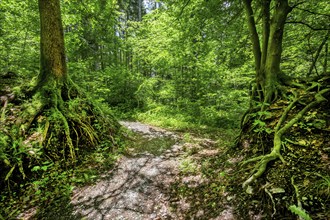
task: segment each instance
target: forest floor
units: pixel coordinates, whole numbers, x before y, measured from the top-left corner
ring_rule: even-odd
[[[80,218],[97,220],[98,219],[127,219],[131,220],[156,219],[185,219],[189,216],[190,219],[235,219],[230,206],[220,210],[216,217],[205,216],[208,210],[203,210],[203,206],[198,210],[190,211],[197,201],[188,200],[184,196],[180,196],[174,193],[177,189],[173,189],[174,186],[184,185],[197,188],[205,182],[208,181],[200,171],[201,164],[199,163],[201,159],[211,157],[220,153],[214,141],[209,139],[200,139],[192,137],[185,138],[178,134],[156,127],[136,122],[121,122],[124,126],[138,134],[132,142],[135,145],[128,148],[129,155],[124,156],[119,159],[114,169],[103,175],[95,184],[75,189],[72,196],[73,214]]]
[[[223,150],[216,141],[205,138],[198,138],[189,133],[184,134],[170,131],[138,122],[120,122],[135,134],[127,147],[127,154],[119,158],[112,170],[104,173],[92,184],[75,188],[65,208],[61,209],[55,213],[49,212],[41,219],[61,219],[110,220],[185,219],[210,219],[229,220],[236,219],[231,203],[236,199],[222,186],[221,181],[225,182],[225,174],[231,170],[216,171],[219,178],[210,179],[214,174],[207,175],[208,170],[215,171],[212,167],[212,157],[215,162]],[[19,216],[19,219],[32,219],[36,210],[32,208]]]
[[[286,161],[292,163],[292,169],[288,169],[280,160],[273,163],[269,168],[267,174],[256,183],[254,187],[255,193],[250,194],[242,188],[242,184],[251,172],[252,166],[246,168],[241,166],[244,161],[256,154],[255,149],[260,149],[252,146],[252,136],[248,136],[250,144],[244,142],[242,148],[233,147],[235,133],[235,129],[226,134],[223,129],[216,132],[212,131],[212,136],[206,131],[172,131],[138,122],[125,122],[120,123],[129,130],[125,132],[129,140],[125,143],[124,152],[110,168],[104,169],[96,167],[101,175],[89,182],[75,185],[73,191],[53,205],[49,202],[39,207],[34,207],[21,214],[17,219],[35,219],[96,220],[100,219],[109,220],[132,220],[195,219],[205,220],[264,219],[297,219],[298,214],[303,216],[305,212],[310,213],[314,219],[329,219],[329,199],[330,179],[327,174],[322,177],[318,168],[326,169],[330,165],[329,158],[316,147],[321,146],[328,150],[329,136],[315,136],[322,145],[318,145],[310,151],[314,154],[306,154],[305,147],[298,145],[299,150],[294,151],[293,146],[286,145],[286,150],[283,154]],[[294,186],[299,186],[302,202],[307,211],[302,211],[295,216],[288,208],[295,204],[298,196],[294,190]],[[287,137],[292,139],[296,133],[292,132],[293,136]]]

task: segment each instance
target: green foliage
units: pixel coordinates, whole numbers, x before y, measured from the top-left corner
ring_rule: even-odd
[[[12,71],[31,75],[37,71],[39,62],[38,55],[39,44],[38,40],[39,30],[38,7],[36,1],[32,1],[24,2],[16,0],[1,2],[0,9],[0,60],[0,72]]]
[[[193,140],[190,133],[185,133],[183,136],[183,141],[186,143],[191,143]]]
[[[315,187],[319,195],[325,195],[325,196],[328,200],[330,197],[330,175],[324,176],[320,174],[316,173],[314,174],[321,178],[321,180],[318,180],[315,185]]]
[[[205,87],[205,91],[202,93],[200,98],[196,100],[196,97],[188,97],[184,98],[176,93],[175,82],[170,80],[164,80],[154,77],[156,78],[147,79],[139,88],[136,94],[141,100],[144,100],[146,112],[139,114],[138,118],[157,118],[168,118],[168,120],[178,120],[192,124],[205,125],[216,127],[238,127],[240,115],[242,115],[247,107],[248,98],[246,92],[242,90],[231,90],[231,88],[226,87],[215,90],[209,87]],[[229,83],[232,79],[228,79]]]
[[[108,105],[116,107],[125,112],[126,111],[139,107],[143,107],[144,103],[142,99],[136,95],[136,93],[143,79],[139,74],[134,74],[130,71],[125,68],[119,67],[110,67],[102,71],[95,71],[85,75],[81,76],[79,71],[76,73],[76,69],[72,69],[73,73],[73,79],[87,91],[89,92],[92,97],[100,102],[108,103]]]
[[[198,165],[192,160],[189,158],[185,158],[181,160],[180,165],[179,167],[181,172],[185,174],[192,174],[196,173],[198,169]]]
[[[179,112],[176,112],[172,109],[167,106],[158,106],[145,112],[139,112],[135,115],[136,119],[156,125],[156,126],[165,127],[177,129],[185,129],[189,128],[192,124],[188,122],[186,116]]]
[[[63,13],[63,18],[64,28],[66,31],[65,39],[67,48],[67,54],[70,61],[74,66],[83,65],[78,68],[85,70],[80,73],[87,73],[101,70],[110,65],[117,64],[116,56],[109,55],[117,53],[114,49],[121,47],[121,40],[115,33],[119,29],[117,20],[120,15],[116,1],[102,1],[94,0],[82,3],[76,0],[71,1],[63,1],[62,5]]]
[[[307,214],[305,210],[301,208],[296,206],[297,205],[291,205],[289,208],[290,211],[295,214],[301,218],[305,220],[312,220],[312,218]]]
[[[2,171],[0,175],[0,187],[4,187],[5,183],[9,183],[12,179],[18,175],[19,176],[23,179],[27,178],[26,177],[25,171],[23,165],[23,161],[25,160],[26,156],[30,153],[22,141],[22,140],[23,139],[13,140],[8,136],[0,131],[0,138],[3,145],[1,145],[0,152],[0,159],[1,171]],[[15,188],[16,184],[17,183],[15,183],[11,185]]]
[[[253,122],[254,129],[253,131],[257,133],[260,133],[265,132],[269,134],[271,134],[273,131],[274,130],[268,127],[267,128],[267,124],[264,121],[257,119]]]
[[[155,111],[158,116],[165,105],[169,114],[164,114],[165,117],[185,118],[185,121],[201,125],[206,125],[220,127],[237,127],[239,115],[243,113],[247,105],[248,97],[246,90],[250,76],[247,70],[249,66],[242,63],[236,65],[232,58],[229,63],[220,61],[222,53],[233,53],[228,51],[226,46],[238,38],[237,33],[229,39],[220,39],[215,36],[222,34],[221,23],[216,22],[222,19],[214,14],[220,11],[213,1],[208,2],[202,1],[193,1],[185,6],[169,3],[166,10],[160,9],[153,11],[145,16],[142,22],[132,24],[131,34],[128,38],[128,43],[133,47],[133,65],[137,65],[145,79],[137,91],[136,95],[145,104],[145,108],[148,112],[146,116]],[[235,59],[240,60],[249,53],[238,53]],[[184,13],[177,17],[181,10],[180,7],[185,7]],[[189,14],[196,14],[192,19]],[[228,66],[237,68],[229,70]]]
[[[9,177],[6,182],[11,183],[6,190],[2,190],[0,202],[0,214],[8,218],[13,219],[24,209],[31,207],[37,207],[38,211],[37,216],[48,216],[47,212],[51,212],[55,213],[59,210],[63,210],[69,207],[70,196],[74,186],[77,185],[86,184],[94,182],[99,175],[105,170],[107,170],[113,166],[119,155],[112,150],[114,144],[103,142],[101,146],[94,151],[83,156],[84,159],[73,169],[68,167],[63,167],[60,161],[49,160],[44,158],[44,151],[42,154],[36,153],[34,161],[27,157],[28,152],[24,152],[15,155],[15,159],[9,154],[10,166],[15,167],[7,173],[1,172],[1,187],[3,188],[5,183],[2,181],[5,174]],[[17,176],[20,171],[18,165],[14,165],[20,161],[29,159],[30,166],[25,168],[26,177],[25,181],[20,181],[17,185]],[[13,145],[17,148],[19,145]],[[5,156],[1,153],[2,158]],[[9,188],[13,191],[8,191]]]
[[[316,54],[322,41],[328,33],[328,19],[327,15],[329,10],[329,7],[326,1],[309,1],[304,3],[301,7],[309,10],[302,10],[298,9],[293,11],[290,18],[291,21],[297,21],[299,22],[286,25],[285,39],[283,43],[283,62],[282,69],[288,74],[297,77],[315,75],[323,73],[325,72],[324,64],[325,60],[329,59],[325,47],[321,48],[320,54],[314,67],[311,68],[313,61],[316,57]],[[300,24],[299,21],[305,21]],[[312,29],[320,29],[317,31]]]
[[[242,13],[242,1],[220,2],[216,0],[166,1],[158,2],[161,7],[149,7],[148,14],[142,6],[143,19],[139,18],[137,1],[92,1],[62,0],[62,15],[64,27],[69,74],[77,84],[88,91],[92,100],[102,102],[93,109],[86,107],[91,102],[88,98],[74,99],[63,104],[64,112],[52,110],[45,115],[39,115],[39,111],[42,107],[41,97],[36,97],[22,106],[26,111],[22,118],[30,118],[9,130],[0,127],[0,188],[4,190],[5,186],[18,187],[20,181],[33,180],[31,187],[38,196],[51,199],[52,195],[47,191],[48,187],[56,189],[55,182],[62,183],[64,188],[56,190],[66,195],[69,191],[64,178],[71,178],[74,183],[84,183],[94,181],[96,174],[95,170],[73,175],[55,171],[60,166],[53,161],[61,160],[63,167],[67,158],[58,159],[71,150],[79,157],[110,166],[116,156],[112,155],[105,156],[104,152],[112,152],[114,143],[122,143],[119,139],[103,140],[110,127],[102,122],[108,120],[107,115],[114,111],[121,117],[128,117],[179,130],[193,130],[197,132],[211,127],[222,128],[220,142],[226,146],[230,145],[239,125],[240,118],[248,107],[249,96],[248,87],[254,77],[253,56],[249,48],[247,28]],[[306,1],[293,10],[288,21],[303,21],[307,25],[287,24],[284,32],[282,70],[290,76],[316,76],[327,71],[326,64],[330,57],[326,48],[327,42],[321,49],[320,44],[328,34],[328,19],[329,4],[324,0],[318,1]],[[0,2],[0,72],[14,71],[19,73],[19,77],[36,76],[39,69],[39,21],[37,1],[10,0]],[[309,132],[314,129],[327,130],[327,120],[318,117],[316,112],[309,112],[305,119],[294,126]],[[253,117],[253,131],[259,135],[274,133],[267,120],[271,113],[259,110]],[[322,178],[316,184],[318,193],[329,195],[329,176],[318,176]],[[5,112],[1,112],[1,119],[6,118],[13,108],[11,103]],[[189,161],[181,168],[189,172],[194,170]],[[99,107],[108,112],[97,119],[90,116],[100,114]],[[71,138],[69,134],[73,135],[71,148],[65,148],[65,142]],[[90,154],[88,145],[97,145],[95,154]],[[210,185],[212,191],[220,191],[219,184]],[[11,89],[21,99],[19,86]],[[156,145],[167,145],[157,141],[151,148],[157,153]],[[31,133],[24,133],[29,126],[33,128]],[[315,63],[311,66],[316,57],[319,47],[320,53]],[[257,107],[265,106],[265,103],[258,103]],[[207,130],[215,134],[216,130]],[[87,152],[80,150],[86,147]],[[48,143],[43,142],[48,137]]]

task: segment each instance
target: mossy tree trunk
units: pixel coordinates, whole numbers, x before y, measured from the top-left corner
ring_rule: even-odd
[[[256,22],[256,10],[253,10],[253,0],[245,0],[243,1],[247,18],[247,23],[249,28],[255,61],[256,81],[256,92],[252,94],[252,98],[261,102],[270,103],[276,98],[281,76],[280,64],[281,60],[283,35],[285,23],[288,15],[292,9],[289,5],[287,0],[274,0],[276,1],[268,0],[260,1],[260,12],[262,16],[262,39],[259,38]]]
[[[40,71],[37,83],[33,85],[21,86],[23,94],[16,95],[19,105],[13,107],[14,111],[1,111],[0,144],[4,153],[0,155],[6,159],[0,161],[0,165],[3,169],[0,175],[0,189],[8,180],[13,180],[18,187],[22,180],[40,174],[31,172],[31,167],[39,166],[45,162],[49,164],[56,164],[65,169],[73,166],[96,148],[109,150],[115,147],[120,137],[120,126],[116,119],[109,113],[106,116],[100,106],[73,83],[67,72],[63,30],[61,18],[60,0],[39,0],[40,20],[41,25],[40,38]],[[6,101],[14,99],[11,95]],[[7,113],[11,117],[6,117]]]
[[[63,99],[67,100],[70,96],[67,91],[76,91],[73,85],[68,78],[66,62],[65,50],[64,35],[61,16],[60,0],[39,0],[39,4],[40,24],[41,28],[40,33],[40,71],[37,84],[35,90],[41,92],[43,96],[47,97],[51,105],[51,106],[60,108],[63,103]]]
[[[4,108],[1,112],[0,123],[0,144],[1,148],[0,157],[0,190],[4,190],[7,185],[10,192],[12,188],[19,189],[28,180],[46,177],[48,173],[55,172],[49,176],[56,177],[62,170],[71,168],[80,163],[85,157],[91,155],[96,149],[98,154],[103,151],[110,157],[104,160],[111,159],[111,154],[120,141],[121,137],[120,126],[118,122],[108,111],[106,115],[103,108],[85,94],[83,90],[77,87],[70,78],[67,72],[63,30],[61,18],[60,0],[39,0],[40,20],[41,25],[40,38],[40,71],[37,83],[33,84],[27,83],[21,86],[21,94],[6,97],[5,104],[17,97],[16,103],[12,102],[12,110],[8,111]],[[53,180],[40,182],[46,183],[53,188]],[[40,165],[49,164],[49,167],[45,165],[46,169],[40,169]]]
[[[308,87],[304,85],[296,83],[291,83],[281,70],[280,66],[281,62],[283,37],[286,20],[290,12],[298,5],[304,2],[300,2],[293,6],[289,6],[288,0],[265,0],[259,1],[247,0],[243,0],[248,26],[250,32],[253,49],[256,75],[255,85],[251,93],[251,103],[250,108],[244,117],[242,122],[242,134],[246,132],[249,137],[253,136],[254,127],[258,121],[266,119],[264,114],[266,110],[271,115],[269,106],[276,105],[276,100],[280,98],[289,104],[283,109],[275,127],[273,123],[267,124],[270,120],[264,122],[263,129],[268,129],[268,132],[262,133],[259,138],[272,137],[272,149],[270,153],[246,160],[242,163],[243,165],[252,162],[257,162],[249,178],[243,184],[243,188],[248,188],[247,192],[251,192],[251,185],[255,180],[263,175],[269,163],[277,159],[281,159],[284,164],[285,162],[281,154],[282,142],[282,138],[292,127],[295,124],[302,119],[307,112],[328,101],[325,97],[330,91],[326,84],[322,85],[318,82]],[[297,103],[304,106],[297,113],[290,115],[293,109],[297,108]],[[309,96],[310,104],[303,104],[299,101]],[[262,26],[258,29],[257,19],[261,18]],[[293,85],[298,85],[299,91],[293,90]],[[291,87],[288,91],[289,95],[285,94],[286,90],[285,87]],[[263,34],[260,40],[258,30]],[[315,85],[319,85],[315,93]],[[261,114],[253,114],[257,111]]]
[[[38,86],[39,88],[48,83],[54,83],[54,81],[60,86],[67,82],[67,72],[64,41],[64,36],[62,24],[60,5],[60,0],[39,0],[40,22],[41,26],[40,39],[40,72],[38,82]]]
[[[37,84],[33,90],[32,104],[28,105],[27,109],[23,115],[21,130],[26,134],[33,132],[33,127],[43,128],[43,134],[40,142],[44,147],[46,153],[56,160],[62,160],[76,162],[77,156],[78,148],[95,147],[99,144],[101,137],[110,138],[110,142],[114,143],[112,138],[119,128],[118,122],[110,115],[105,116],[100,108],[82,92],[77,87],[70,79],[67,72],[63,29],[61,15],[60,0],[39,0],[39,8],[41,29],[40,34],[40,71]],[[69,156],[71,159],[67,160]]]
[[[245,0],[243,1],[246,14],[247,22],[250,33],[250,37],[253,48],[255,66],[256,78],[255,84],[251,93],[251,103],[249,112],[256,108],[258,106],[257,111],[267,111],[267,107],[277,99],[282,83],[280,79],[282,78],[282,73],[280,67],[282,51],[282,45],[285,22],[289,13],[292,11],[292,7],[290,7],[287,0],[265,0],[261,1]],[[278,158],[283,160],[280,153],[281,145],[281,137],[284,130],[279,127],[284,123],[281,119],[274,131],[273,147],[271,153],[247,160],[243,164],[255,161],[260,161],[256,165],[254,170],[251,175],[243,184],[243,188],[246,188],[259,177],[264,173],[269,162]],[[257,20],[258,12],[261,14],[261,21],[262,25],[261,30],[262,35],[260,40],[256,19]],[[254,119],[247,114],[244,119],[243,125],[244,127],[244,122],[251,121],[247,124],[253,124]],[[287,116],[287,112],[283,114],[283,121]],[[287,111],[291,110],[293,103],[291,104]]]

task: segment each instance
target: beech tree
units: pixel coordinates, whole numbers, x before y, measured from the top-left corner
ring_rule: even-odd
[[[246,13],[248,25],[252,42],[256,73],[256,91],[258,91],[258,96],[260,100],[269,103],[274,99],[274,95],[276,95],[278,87],[280,84],[281,75],[280,64],[281,60],[283,36],[286,19],[293,7],[289,6],[288,0],[278,0],[274,1],[274,9],[271,9],[271,0],[259,1],[262,18],[262,40],[259,39],[255,18],[255,12],[252,7],[252,0],[245,0],[243,1]]]
[[[268,125],[268,133],[273,135],[273,147],[269,154],[259,156],[246,161],[242,164],[258,161],[250,177],[243,183],[243,188],[246,188],[265,172],[269,162],[278,159],[285,163],[281,154],[282,142],[282,137],[299,121],[312,109],[318,107],[322,103],[328,101],[324,96],[328,94],[330,90],[327,86],[326,80],[314,81],[307,80],[307,83],[299,82],[299,79],[295,79],[286,75],[281,69],[282,47],[285,28],[288,21],[288,15],[296,8],[306,2],[298,2],[290,5],[288,0],[267,0],[261,1],[243,0],[246,15],[246,19],[249,30],[254,58],[256,76],[254,85],[251,92],[251,105],[249,111],[243,118],[242,129],[248,124],[252,126],[265,119],[265,115],[271,115],[269,106],[281,99],[289,104],[283,110],[275,125]],[[288,117],[297,106],[299,102],[307,97],[311,101],[298,111],[294,116]],[[326,37],[320,46],[323,46],[328,38]],[[256,112],[259,112],[258,117],[252,115]],[[297,24],[303,22],[293,22]],[[328,26],[323,29],[327,30]],[[258,26],[261,22],[261,27]]]
[[[17,180],[29,178],[31,174],[26,174],[25,170],[30,170],[33,166],[45,161],[61,164],[59,166],[64,168],[74,165],[84,154],[84,150],[103,146],[112,147],[116,144],[114,137],[119,129],[119,124],[110,114],[105,115],[99,106],[72,82],[67,72],[63,30],[60,6],[60,0],[38,0],[41,26],[40,37],[40,72],[36,81],[22,86],[20,90],[12,91],[12,85],[8,84],[8,89],[10,93],[10,101],[15,102],[15,111],[9,111],[4,107],[2,112],[0,133],[2,149],[7,154],[2,154],[6,159],[3,166],[3,171],[0,180],[0,186],[11,178]],[[17,148],[24,153],[16,155]]]
[[[60,0],[39,0],[40,20],[41,27],[40,38],[40,73],[38,77],[38,81],[35,87],[36,94],[34,96],[40,97],[41,103],[33,113],[29,122],[35,121],[36,117],[46,113],[46,119],[40,121],[44,130],[44,143],[58,148],[63,148],[64,152],[67,152],[74,162],[76,159],[76,152],[79,147],[95,147],[102,141],[102,137],[112,137],[118,127],[118,123],[110,116],[105,116],[100,108],[95,105],[70,79],[67,72],[63,30],[62,23],[60,5]]]
[[[45,84],[55,83],[60,89],[68,81],[65,54],[64,38],[61,15],[60,4],[60,0],[39,0],[40,22],[41,26],[40,37],[40,68],[39,81],[38,87],[41,87]]]

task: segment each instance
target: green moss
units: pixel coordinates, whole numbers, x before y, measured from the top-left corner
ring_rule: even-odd
[[[328,121],[330,114],[327,103],[321,96],[329,94],[329,88],[311,92],[299,91],[300,97],[295,96],[300,100],[304,100],[303,104],[299,101],[293,102],[285,99],[277,101],[269,106],[267,111],[271,111],[272,117],[268,118],[254,114],[249,115],[250,118],[244,123],[242,135],[239,140],[239,145],[230,154],[236,157],[242,157],[244,166],[238,167],[234,170],[243,175],[234,176],[232,183],[237,195],[241,195],[239,206],[245,207],[238,210],[242,216],[248,215],[247,207],[255,207],[253,209],[264,213],[266,218],[295,218],[293,214],[287,212],[287,207],[300,201],[304,210],[309,213],[311,217],[318,219],[325,219],[329,218],[329,206],[327,194],[328,186],[326,173],[328,173],[329,155],[325,150],[329,144],[329,132],[327,125],[324,121]],[[273,129],[274,133],[267,133],[266,129],[255,132],[253,128],[253,121],[260,120],[266,123],[264,126]],[[253,194],[249,195],[244,192],[241,186],[242,181],[253,189]],[[277,194],[272,193],[272,188],[280,188],[285,190],[285,192]],[[251,202],[252,198],[264,202],[255,204]],[[294,186],[289,179],[293,176],[295,177]],[[319,173],[323,175],[325,179],[315,175],[315,173]],[[271,193],[271,196],[267,196],[267,191]],[[274,215],[272,210],[277,210]],[[248,172],[241,172],[246,169]],[[251,164],[248,162],[257,162]]]
[[[47,187],[42,189],[38,186],[42,190],[48,191],[50,186],[54,187],[53,183],[46,181],[46,179],[56,179],[60,172],[64,172],[78,166],[83,163],[85,158],[96,153],[101,154],[107,164],[111,163],[111,152],[114,152],[121,140],[119,129],[119,125],[115,118],[102,110],[102,108],[91,99],[87,98],[84,94],[79,92],[75,85],[70,83],[71,81],[65,83],[53,81],[36,90],[33,95],[17,105],[11,104],[12,111],[6,111],[6,116],[0,127],[0,165],[1,169],[0,176],[0,184],[1,196],[6,195],[13,198],[13,201],[20,201],[19,193],[30,197],[37,193],[36,198],[39,202],[43,198],[52,198],[52,194],[46,195],[41,191],[29,191],[25,192],[31,182],[46,182],[41,185]],[[14,216],[10,209],[1,209],[0,215]],[[45,164],[57,164],[56,170]],[[7,201],[3,205],[15,206]],[[15,88],[16,92],[24,91],[19,88]],[[70,180],[68,176],[64,175],[66,180]],[[61,180],[64,185],[68,183],[63,180]]]

